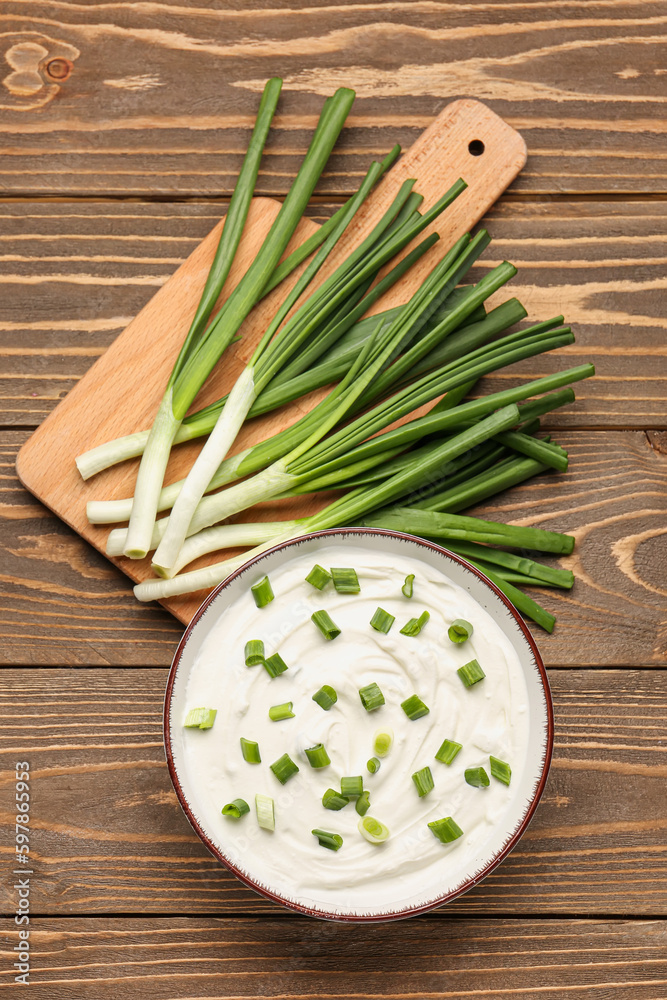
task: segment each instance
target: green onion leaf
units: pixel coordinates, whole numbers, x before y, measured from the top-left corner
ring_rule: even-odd
[[[395,620],[395,616],[393,616],[379,607],[378,606],[370,621],[370,625],[376,630],[385,634],[389,632]]]
[[[275,818],[274,801],[271,797],[261,794],[255,794],[255,802],[258,825],[262,828],[271,831],[275,831]]]
[[[446,844],[455,841],[463,835],[463,832],[456,822],[450,816],[427,824],[437,839]]]
[[[483,767],[467,768],[464,773],[465,782],[474,787],[485,787],[489,786],[490,782],[489,776]]]
[[[364,790],[355,803],[355,809],[360,816],[364,816],[370,807],[370,794],[368,790]]]
[[[312,829],[312,834],[317,837],[320,846],[324,847],[330,850],[337,851],[339,850],[343,843],[343,839],[340,835],[319,829]]]
[[[274,600],[274,594],[268,576],[266,576],[250,588],[257,607],[262,608]]]
[[[311,619],[319,629],[325,639],[332,640],[341,634],[341,630],[337,627],[326,611],[322,610],[313,613]]]
[[[406,577],[404,583],[401,589],[403,594],[407,598],[412,598],[413,594],[413,583],[415,578],[415,574],[411,574]]]
[[[328,809],[338,811],[346,806],[349,802],[349,798],[342,796],[339,792],[329,787],[323,794],[322,801],[323,806]]]
[[[244,758],[248,763],[255,764],[261,763],[261,758],[258,743],[241,737],[240,742],[242,753]]]
[[[379,729],[374,733],[373,747],[374,753],[379,757],[385,757],[389,752],[393,743],[394,737],[393,729]]]
[[[299,767],[291,759],[286,752],[276,761],[269,765],[274,774],[283,785],[299,771]]]
[[[265,649],[263,641],[259,640],[249,640],[245,645],[245,663],[247,667],[258,665],[264,662],[265,656]]]
[[[419,618],[413,618],[408,621],[404,627],[400,630],[401,634],[413,637],[419,635],[423,627],[429,621],[430,617],[429,612],[425,610]]]
[[[372,774],[377,773],[381,766],[381,762],[379,758],[374,756],[367,761],[367,770]]]
[[[359,820],[358,827],[359,831],[366,840],[374,844],[380,844],[386,841],[389,836],[389,830],[386,825],[367,815]]]
[[[274,678],[288,669],[287,665],[279,654],[275,652],[272,656],[265,659],[263,665],[270,677]]]
[[[344,777],[341,778],[341,795],[347,798],[355,798],[361,795],[363,791],[363,778],[360,776]]]
[[[508,786],[510,785],[511,777],[511,768],[509,764],[493,756],[489,756],[491,777],[492,776]]]
[[[458,619],[453,621],[448,630],[448,636],[451,641],[458,644],[465,642],[473,633],[473,626],[468,622],[462,619]]]
[[[360,585],[356,571],[352,568],[331,568],[331,572],[335,589],[339,593],[360,593]]]
[[[292,709],[294,704],[290,701],[279,705],[272,706],[269,710],[269,718],[273,721],[279,721],[295,717]]]
[[[401,706],[405,713],[412,722],[428,714],[430,710],[420,698],[415,694],[409,698],[402,702]]]
[[[184,727],[189,728],[209,729],[213,726],[217,712],[217,709],[201,708],[194,708],[189,711],[184,722]]]
[[[435,755],[435,759],[450,766],[462,748],[461,744],[446,738]]]
[[[310,583],[312,586],[321,591],[329,582],[332,578],[331,574],[319,564],[315,564],[310,572],[305,578],[306,582]]]
[[[385,704],[385,699],[377,683],[373,682],[358,691],[362,703],[367,712],[373,711]]]
[[[323,744],[319,743],[312,747],[305,749],[305,753],[312,768],[318,769],[328,766],[331,762],[327,752]]]
[[[237,819],[249,812],[249,805],[244,799],[238,798],[222,807],[222,815],[228,816],[233,819]]]
[[[425,797],[434,787],[434,783],[430,767],[427,766],[412,774],[412,778],[418,793],[419,797]]]
[[[473,659],[456,671],[466,687],[470,687],[484,679],[485,675],[477,660]]]
[[[337,700],[337,693],[330,685],[324,685],[312,696],[312,700],[316,702],[324,711],[329,711],[336,702]]]

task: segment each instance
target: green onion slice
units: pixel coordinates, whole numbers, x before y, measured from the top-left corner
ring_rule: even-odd
[[[274,594],[268,576],[266,576],[250,587],[257,607],[262,608],[270,603],[274,598]]]
[[[255,794],[255,803],[258,825],[262,828],[271,831],[275,831],[275,818],[274,801],[271,797],[261,794]]]
[[[322,801],[323,806],[328,809],[338,811],[346,806],[349,802],[349,798],[342,796],[339,792],[329,787],[323,794]]]
[[[462,619],[457,619],[453,621],[448,630],[448,638],[454,643],[459,644],[464,642],[473,634],[473,626],[468,622]]]
[[[315,564],[310,572],[305,578],[306,582],[310,583],[312,586],[321,591],[332,579],[332,575],[325,569],[318,564]]]
[[[355,798],[359,796],[363,793],[363,778],[360,776],[342,777],[341,780],[341,795],[347,798]]]
[[[387,826],[379,821],[365,814],[359,821],[358,828],[363,837],[372,844],[380,844],[386,841],[390,835]]]
[[[337,700],[337,693],[330,685],[324,685],[312,696],[312,700],[316,702],[324,711],[329,711],[336,702]]]
[[[360,585],[356,571],[352,568],[331,568],[331,573],[335,589],[339,593],[360,593]]]
[[[368,712],[373,711],[385,704],[385,699],[383,694],[377,683],[373,682],[359,690],[359,696],[364,707]]]
[[[422,700],[415,694],[409,698],[402,702],[401,706],[405,713],[412,722],[428,714],[430,710]]]
[[[458,669],[457,672],[466,687],[471,687],[485,678],[485,674],[477,660],[473,659]]]
[[[244,758],[248,763],[255,764],[261,763],[261,758],[258,743],[241,737],[240,742],[242,753]]]
[[[355,803],[355,809],[360,816],[364,816],[370,807],[370,794],[368,790],[364,790]]]
[[[435,755],[435,759],[450,766],[462,748],[461,744],[446,738]]]
[[[374,756],[367,761],[367,769],[371,774],[375,774],[379,770],[381,766],[381,762],[378,757]]]
[[[249,812],[250,807],[244,799],[238,798],[226,804],[222,807],[222,815],[227,816],[233,819],[237,819]]]
[[[411,618],[400,631],[401,634],[413,637],[419,635],[425,624],[429,621],[430,617],[429,611],[424,610],[419,618]]]
[[[413,594],[413,583],[415,578],[415,574],[411,574],[406,577],[404,583],[401,589],[403,594],[407,598],[412,598]]]
[[[288,669],[287,665],[278,653],[274,653],[272,656],[265,659],[263,664],[267,672],[271,678],[274,678]]]
[[[465,782],[474,787],[486,787],[490,785],[490,780],[486,770],[482,767],[467,768],[464,773]]]
[[[319,743],[312,747],[304,750],[305,754],[312,768],[318,769],[328,766],[331,762],[323,743]]]
[[[388,728],[386,729],[379,729],[374,733],[373,747],[374,753],[379,757],[385,757],[389,752],[393,743],[394,737],[393,729]]]
[[[274,774],[283,785],[299,771],[299,767],[291,759],[286,752],[276,761],[269,765]]]
[[[312,829],[312,834],[317,837],[320,846],[324,847],[330,850],[337,851],[339,850],[343,843],[343,839],[340,835],[319,829]]]
[[[247,667],[258,665],[264,662],[265,656],[265,649],[263,641],[259,640],[249,640],[245,645],[245,663]]]
[[[184,723],[184,727],[189,728],[209,729],[213,726],[217,713],[217,709],[203,708],[193,708],[187,714]]]
[[[490,768],[491,776],[495,778],[508,786],[510,785],[511,777],[511,768],[509,764],[493,756],[490,756]]]
[[[450,816],[442,819],[433,821],[428,824],[435,837],[443,843],[450,843],[456,840],[462,836],[463,832],[456,822]]]
[[[332,640],[342,633],[325,610],[321,610],[314,613],[311,618],[326,640]]]
[[[434,787],[434,783],[431,771],[429,766],[427,766],[412,774],[412,778],[420,798],[426,796]]]
[[[295,717],[292,709],[294,704],[290,701],[279,705],[273,706],[268,710],[269,718],[273,721],[279,721]]]
[[[370,621],[370,625],[376,630],[385,634],[389,632],[395,620],[395,616],[393,616],[379,607],[378,606]]]

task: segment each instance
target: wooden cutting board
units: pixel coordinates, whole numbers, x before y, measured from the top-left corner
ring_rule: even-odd
[[[89,499],[114,499],[132,496],[138,461],[125,462],[84,483],[73,461],[78,454],[108,440],[150,427],[166,382],[200,296],[220,235],[223,222],[216,226],[30,438],[18,454],[17,471],[23,485],[103,554],[109,528],[89,524],[84,510]],[[467,190],[437,219],[433,227],[442,238],[370,312],[375,313],[407,301],[454,240],[474,226],[518,174],[527,159],[524,139],[485,105],[468,99],[449,104],[384,178],[357,215],[311,287],[320,283],[377,222],[406,178],[417,178],[415,189],[425,196],[424,207],[428,208],[461,176],[468,184]],[[227,393],[282,299],[297,277],[296,272],[256,307],[241,328],[242,340],[229,348],[197,399],[196,409]],[[252,204],[245,231],[220,304],[229,294],[256,253],[280,207],[276,200],[256,197]],[[244,426],[232,451],[241,450],[287,426],[313,406],[326,390],[321,390]],[[272,520],[305,516],[331,499],[321,495],[262,505],[238,520]],[[166,483],[184,477],[200,446],[195,442],[175,448],[168,468]],[[164,605],[185,624],[190,620],[205,594],[201,592],[164,601]],[[134,561],[112,559],[134,582],[150,577],[150,559]],[[318,228],[312,221],[302,220],[288,251]],[[218,561],[212,555],[199,563]]]

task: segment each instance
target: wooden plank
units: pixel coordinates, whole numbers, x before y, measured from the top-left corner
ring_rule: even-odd
[[[298,918],[236,920],[209,918],[166,917],[145,919],[112,918],[38,919],[31,925],[31,949],[34,953],[30,984],[33,995],[58,1000],[94,993],[96,1000],[193,998],[283,997],[336,998],[349,995],[390,1000],[444,997],[452,1000],[505,995],[580,1000],[652,1000],[663,996],[667,982],[666,956],[667,926],[664,921],[541,920],[530,924],[521,920],[442,920],[424,917],[388,926],[359,927]],[[17,989],[10,979],[12,950],[18,934],[14,927],[3,934],[1,991]]]
[[[164,9],[122,1],[110,5],[12,0],[3,12],[1,125],[5,138],[0,174],[1,189],[11,194],[180,196],[229,194],[245,146],[264,79],[279,70],[285,77],[285,96],[261,180],[263,194],[283,194],[303,154],[324,95],[340,85],[355,87],[358,96],[347,131],[320,187],[321,194],[342,194],[355,187],[372,157],[383,154],[397,141],[408,147],[447,100],[459,95],[482,98],[525,135],[532,158],[516,189],[538,193],[665,191],[664,77],[657,55],[664,34],[667,8],[663,0],[594,0],[585,4],[510,1],[497,4],[424,2],[316,3],[306,9],[295,2],[209,5],[177,0]],[[11,71],[20,56],[28,82]]]
[[[478,515],[572,533],[578,538],[574,554],[558,563],[572,568],[577,578],[573,591],[534,591],[538,599],[559,618],[551,637],[535,626],[534,631],[547,664],[575,666],[610,665],[658,666],[667,664],[667,632],[664,619],[664,567],[666,559],[667,437],[664,432],[560,432],[557,439],[570,451],[570,468],[565,475],[544,474],[475,509]],[[157,606],[138,604],[127,581],[105,559],[50,514],[16,482],[14,468],[16,452],[27,436],[24,432],[6,431],[1,435],[3,476],[0,500],[0,557],[2,588],[0,619],[3,663],[82,664],[86,665],[169,664],[182,628]]]
[[[46,417],[215,224],[225,207],[198,204],[123,205],[62,203],[0,204],[0,424],[34,428]],[[550,427],[666,427],[667,370],[663,305],[667,267],[667,204],[654,202],[538,203],[506,198],[486,216],[494,241],[483,259],[491,262],[505,257],[519,265],[519,273],[506,290],[519,296],[537,320],[563,312],[578,336],[576,345],[543,362],[531,360],[513,369],[520,375],[590,360],[596,364],[597,377],[577,386],[577,404],[548,418]],[[331,211],[332,205],[312,205],[311,218],[320,220]],[[486,381],[489,388],[499,388],[499,379]],[[471,272],[479,277],[487,264]]]
[[[8,668],[0,672],[0,816],[4,844],[9,843],[13,812],[15,760],[28,760],[31,774],[31,856],[34,873],[31,884],[32,915],[151,913],[283,913],[283,909],[256,896],[225,870],[198,841],[181,811],[169,779],[162,744],[162,704],[166,670],[17,670]],[[667,705],[667,671],[567,671],[550,671],[556,722],[554,761],[545,794],[526,835],[509,858],[481,884],[439,912],[451,915],[666,915],[664,782],[667,771],[664,722]],[[1,912],[12,912],[12,881],[5,878],[0,886]]]

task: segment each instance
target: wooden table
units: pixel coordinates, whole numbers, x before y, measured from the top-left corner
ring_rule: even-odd
[[[653,1000],[667,997],[665,722],[667,711],[667,438],[664,316],[667,227],[664,120],[665,68],[658,56],[667,3],[638,1],[449,3],[427,0],[301,5],[284,3],[78,3],[6,0],[2,7],[0,207],[3,493],[0,511],[2,658],[2,990],[15,987],[14,769],[17,761],[29,760],[31,777],[31,995],[45,998],[188,997],[504,997]],[[543,599],[559,618],[554,636],[537,635],[553,688],[557,726],[553,768],[541,807],[520,846],[485,882],[443,910],[404,923],[360,929],[299,918],[254,896],[216,863],[192,833],[177,803],[163,760],[161,706],[166,673],[182,627],[159,607],[138,605],[125,578],[21,489],[13,472],[16,450],[223,213],[264,78],[278,72],[286,78],[285,94],[259,191],[281,196],[303,152],[323,94],[344,83],[359,92],[352,118],[310,210],[323,217],[353,188],[369,160],[398,141],[407,147],[450,98],[472,96],[485,100],[524,134],[531,155],[524,173],[488,217],[495,250],[521,267],[512,289],[537,319],[563,311],[578,334],[565,359],[531,361],[519,373],[594,360],[599,375],[578,388],[576,408],[550,417],[550,428],[571,453],[571,470],[512,490],[479,512],[576,534],[574,591]]]

